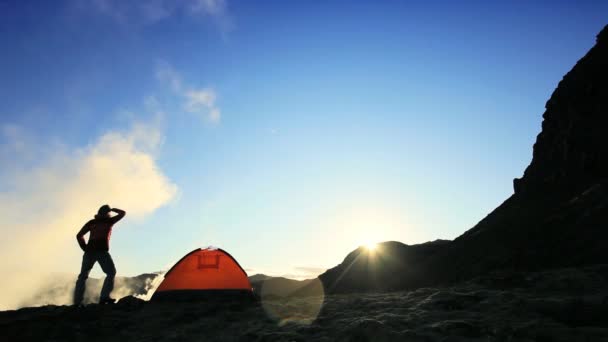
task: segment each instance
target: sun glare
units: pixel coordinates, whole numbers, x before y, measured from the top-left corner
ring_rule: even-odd
[[[375,251],[377,247],[377,243],[370,242],[365,244],[365,247],[367,251],[371,252]]]

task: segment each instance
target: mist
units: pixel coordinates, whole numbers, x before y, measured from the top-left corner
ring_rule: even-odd
[[[31,294],[24,294],[15,307],[29,307],[47,305],[71,305],[77,275],[72,275],[59,273],[55,273],[39,277],[35,283],[36,287]],[[112,294],[115,298],[119,299],[128,296],[133,296],[145,300],[149,300],[163,279],[163,274],[159,272],[155,273],[147,273],[139,275],[135,277],[116,277]],[[97,303],[103,282],[104,278],[89,278],[86,285],[86,289],[83,302],[84,304]]]
[[[3,281],[0,287],[0,310],[13,309],[28,305],[70,304],[75,276],[59,276],[57,272],[72,273],[78,270],[82,252],[76,245],[75,234],[85,222],[91,219],[99,206],[105,203],[128,210],[126,221],[143,219],[172,200],[177,192],[177,186],[161,171],[156,162],[156,153],[163,139],[159,129],[153,125],[135,124],[127,131],[108,131],[90,145],[76,149],[68,149],[60,144],[50,147],[43,143],[28,141],[27,132],[22,129],[11,129],[11,135],[4,135],[8,142],[2,146],[4,154],[8,154],[13,163],[5,170],[0,185],[0,225],[4,237],[0,242],[0,271],[3,275]],[[140,291],[141,285],[118,277],[114,294],[118,297],[129,294],[146,295]],[[92,299],[98,282],[90,281],[87,298]],[[129,225],[121,222],[127,229]]]

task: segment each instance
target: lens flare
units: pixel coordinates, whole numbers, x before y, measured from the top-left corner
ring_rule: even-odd
[[[276,287],[273,292],[273,287],[280,286],[280,284],[271,284],[271,279],[263,282],[261,292],[261,300],[262,306],[268,317],[275,321],[281,326],[291,323],[295,323],[303,325],[309,325],[313,323],[318,316],[323,305],[325,297],[323,284],[320,279],[316,278],[300,289],[304,293],[300,296],[292,296],[288,295],[284,296],[277,295],[272,293],[278,293]]]

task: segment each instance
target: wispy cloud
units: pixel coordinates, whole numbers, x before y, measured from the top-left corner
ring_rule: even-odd
[[[123,25],[151,25],[177,15],[184,15],[192,17],[204,17],[213,21],[223,34],[227,33],[234,28],[234,22],[228,10],[228,5],[226,0],[148,0],[144,1],[134,0],[83,0],[76,2],[76,7],[81,10],[91,11],[106,16]]]
[[[184,83],[180,74],[167,62],[162,61],[157,64],[156,72],[156,76],[159,81],[169,87],[181,99],[184,110],[191,113],[199,114],[208,122],[216,124],[220,122],[221,118],[221,112],[219,108],[216,104],[217,96],[216,92],[212,87],[199,88],[187,87]]]
[[[20,126],[12,124],[5,124],[0,127],[0,136],[5,140],[4,144],[0,145],[4,153],[9,153],[13,152],[17,153],[22,154],[26,152],[26,137]]]
[[[219,123],[221,116],[220,110],[215,106],[216,96],[215,91],[210,88],[205,88],[203,89],[195,90],[191,90],[185,93],[186,100],[185,107],[187,111],[194,113],[202,113],[206,116],[207,120],[213,123]]]
[[[75,272],[78,268],[80,251],[74,241],[75,232],[93,215],[98,207],[104,203],[128,209],[128,219],[143,219],[172,200],[177,192],[177,186],[162,172],[156,161],[156,153],[162,142],[162,135],[159,129],[152,124],[136,123],[126,131],[113,130],[105,133],[89,146],[50,150],[36,146],[19,146],[11,159],[14,171],[4,175],[0,182],[0,224],[5,238],[0,240],[0,272],[4,277],[0,293],[0,307],[4,309],[17,307],[44,279],[46,272],[62,270]],[[20,129],[6,125],[3,130],[10,133],[3,136],[2,145],[17,145]],[[39,157],[35,166],[28,162],[20,164],[21,158],[17,151],[25,149]]]
[[[168,63],[164,61],[158,61],[156,68],[156,78],[161,82],[168,85],[174,92],[178,93],[182,93],[182,81],[181,77],[177,71]]]
[[[203,12],[207,14],[214,15],[223,15],[226,13],[227,3],[225,0],[192,0],[190,6],[190,10],[194,13]]]

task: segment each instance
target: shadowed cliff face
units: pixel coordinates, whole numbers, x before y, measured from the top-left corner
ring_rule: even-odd
[[[342,263],[319,276],[327,293],[379,291],[413,288],[460,281],[491,272],[518,271],[533,271],[561,267],[568,267],[608,263],[608,253],[605,244],[608,239],[608,25],[598,35],[596,44],[563,78],[547,103],[542,128],[533,149],[533,158],[522,178],[514,180],[515,193],[474,227],[453,241],[409,246],[396,243],[386,243],[377,251],[374,268],[370,263],[375,261],[366,257],[361,258],[363,251],[358,249],[350,253]],[[307,294],[304,288],[297,294]]]
[[[546,110],[543,116],[542,132],[538,136],[534,148],[533,160],[526,170],[523,177],[514,181],[515,192],[527,194],[553,192],[559,195],[569,195],[593,185],[600,179],[608,177],[608,140],[607,136],[608,120],[608,25],[597,35],[597,44],[564,77],[546,104]]]

